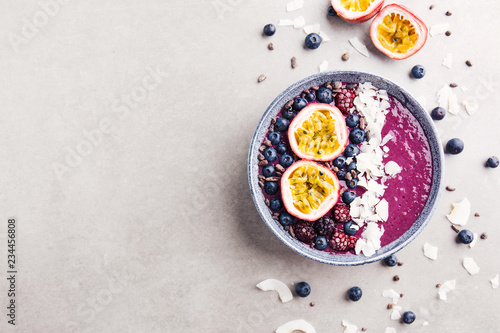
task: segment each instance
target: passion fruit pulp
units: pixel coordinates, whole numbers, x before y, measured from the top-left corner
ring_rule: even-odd
[[[325,161],[332,160],[343,152],[348,140],[347,127],[343,116],[339,109],[332,105],[321,103],[311,103],[300,111],[289,126],[288,135],[291,148],[298,157],[308,160]]]
[[[281,181],[281,190],[283,202],[288,212],[292,215],[300,219],[308,221],[314,221],[325,215],[335,204],[339,199],[340,185],[337,177],[330,169],[311,161],[301,160],[289,167],[283,175]]]
[[[426,25],[408,9],[402,6],[393,4],[385,7],[375,18],[370,27],[370,35],[373,43],[377,49],[391,58],[399,60],[408,58],[420,50],[426,42],[428,31]]]
[[[383,6],[384,0],[331,0],[332,6],[340,17],[346,21],[354,23],[359,23],[364,22],[370,19],[378,13]]]

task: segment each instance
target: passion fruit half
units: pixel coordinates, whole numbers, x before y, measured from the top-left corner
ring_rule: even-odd
[[[335,174],[329,169],[317,163],[311,161],[301,160],[290,166],[282,176],[281,181],[281,187],[282,199],[286,209],[290,214],[300,219],[308,221],[313,221],[317,220],[326,214],[336,203],[340,195],[340,186],[339,181]]]
[[[342,153],[348,141],[348,134],[344,116],[338,108],[329,104],[319,103],[311,103],[300,111],[296,116],[290,125],[288,131],[288,136],[291,149],[298,157],[306,160],[327,161],[332,160]]]
[[[392,4],[383,8],[378,14],[373,21],[370,28],[370,35],[374,46],[383,53],[391,58],[398,60],[406,59],[420,50],[424,45],[427,39],[428,31],[427,27],[422,20],[417,17],[408,9],[400,5]]]
[[[381,9],[385,0],[331,0],[332,6],[339,16],[346,21],[354,23],[359,23],[364,22],[370,19],[378,13]]]

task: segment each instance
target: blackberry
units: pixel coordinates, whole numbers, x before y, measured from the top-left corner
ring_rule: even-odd
[[[348,206],[344,204],[336,204],[333,209],[333,215],[335,220],[340,223],[345,223],[351,220],[350,211]]]
[[[336,106],[338,107],[343,114],[348,114],[350,110],[353,106],[353,102],[355,97],[355,94],[354,90],[343,88],[335,97],[335,102]]]
[[[316,233],[321,236],[327,236],[331,234],[334,230],[335,227],[334,222],[331,218],[324,216],[315,222],[314,226],[313,226]]]
[[[311,243],[316,237],[317,236],[312,225],[309,223],[305,221],[300,221],[293,225],[293,230],[296,237],[296,238],[305,243]]]

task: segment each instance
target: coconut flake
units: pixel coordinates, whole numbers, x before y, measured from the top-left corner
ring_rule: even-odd
[[[451,53],[447,53],[447,54],[443,60],[442,63],[443,66],[449,68],[449,70],[452,66],[453,58],[453,54]]]
[[[286,19],[280,19],[278,25],[279,26],[293,26],[294,24],[294,20]]]
[[[400,309],[401,311],[402,307],[400,306],[393,306],[391,316],[391,320],[399,320],[401,317]]]
[[[424,255],[430,259],[435,260],[437,259],[438,249],[438,248],[428,243],[425,243],[423,247],[424,253]]]
[[[422,323],[422,326],[429,326],[429,322],[425,321]]]
[[[442,300],[446,300],[447,298],[447,293],[450,291],[454,290],[456,287],[456,280],[449,280],[444,283],[439,287],[438,292],[439,298]]]
[[[388,161],[385,166],[384,170],[387,175],[392,176],[393,176],[401,172],[402,170],[402,169],[396,162],[392,161]]]
[[[472,242],[468,244],[469,248],[473,248],[475,245],[477,241],[478,235],[475,233],[473,233],[473,238]]]
[[[480,269],[480,268],[475,262],[473,259],[474,258],[464,258],[463,263],[463,267],[468,271],[470,275],[475,275],[479,273]]]
[[[358,331],[357,326],[354,325],[349,323],[345,320],[342,320],[342,324],[345,328],[344,333],[357,333]]]
[[[463,105],[469,115],[473,115],[474,114],[478,111],[479,107],[479,105],[475,99],[469,99],[463,101]]]
[[[446,215],[447,219],[453,224],[461,226],[465,226],[467,222],[470,215],[470,201],[466,198],[464,198],[461,202],[457,203],[452,203],[452,209],[450,213],[451,214]]]
[[[388,204],[388,202],[384,199],[382,199],[376,206],[375,208],[376,212],[383,221],[387,221],[389,213]]]
[[[354,38],[349,39],[350,44],[360,53],[366,57],[369,57],[369,53],[367,47],[362,43],[361,43],[357,37],[352,37]]]
[[[287,12],[289,12],[297,10],[303,8],[304,2],[304,0],[293,0],[287,4]]]
[[[386,327],[385,332],[386,333],[397,333],[396,329],[392,327]]]
[[[315,23],[317,24],[308,25],[303,28],[304,32],[308,35],[312,33],[320,33],[320,25],[319,23]]]
[[[328,61],[324,60],[323,61],[320,65],[319,68],[319,72],[323,72],[327,70],[328,68]]]
[[[436,24],[431,26],[429,30],[430,35],[433,37],[439,35],[445,34],[449,29],[449,24],[447,23],[442,23],[440,24]]]
[[[295,331],[301,331],[307,333],[316,333],[316,331],[312,325],[303,319],[296,319],[298,320],[293,320],[286,323],[282,325],[275,330],[275,333],[291,333]]]
[[[396,292],[392,289],[388,289],[390,290],[385,290],[382,292],[382,296],[388,298],[392,298],[393,304],[397,304],[400,298],[400,294]]]
[[[493,289],[497,289],[499,286],[499,275],[497,274],[494,278],[490,280],[491,284]]]
[[[274,279],[268,279],[263,281],[256,285],[258,288],[264,291],[275,291],[278,293],[280,300],[284,303],[292,300],[293,296],[288,286],[281,281]]]
[[[321,31],[319,33],[320,38],[321,36],[322,42],[326,42],[330,41],[330,38],[329,37],[325,32]]]

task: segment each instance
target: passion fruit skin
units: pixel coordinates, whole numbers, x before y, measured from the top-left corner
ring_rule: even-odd
[[[424,22],[407,8],[403,6],[395,4],[390,4],[382,9],[373,20],[370,27],[370,35],[372,42],[376,48],[384,54],[393,59],[398,60],[406,59],[417,53],[425,44],[428,36],[428,29]],[[405,53],[400,53],[392,52],[384,47],[378,40],[378,27],[383,21],[384,17],[393,13],[400,14],[411,22],[420,36],[416,45]]]
[[[362,23],[367,21],[374,17],[382,8],[385,0],[375,0],[367,10],[363,12],[353,12],[348,10],[341,4],[340,0],[331,0],[332,7],[343,20],[347,22],[354,23]]]

